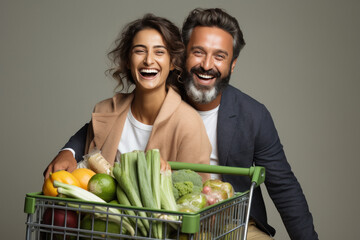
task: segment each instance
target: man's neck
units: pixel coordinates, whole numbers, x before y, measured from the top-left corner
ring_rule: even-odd
[[[188,99],[188,103],[196,109],[196,110],[201,111],[208,111],[213,109],[220,105],[221,98],[221,94],[219,94],[214,100],[209,103],[203,104],[193,102],[191,99]]]

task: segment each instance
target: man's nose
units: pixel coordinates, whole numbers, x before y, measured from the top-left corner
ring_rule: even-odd
[[[201,67],[206,71],[212,69],[214,66],[214,62],[212,57],[210,56],[206,56],[203,60],[201,64]]]

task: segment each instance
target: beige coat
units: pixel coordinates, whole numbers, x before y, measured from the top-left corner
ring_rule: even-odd
[[[146,149],[159,149],[162,158],[168,161],[174,161],[195,163],[208,164],[210,163],[211,146],[202,120],[198,113],[190,106],[182,100],[180,96],[170,87],[166,97],[154,124]],[[127,115],[134,95],[132,94],[122,94],[118,93],[112,98],[102,101],[95,106],[87,137],[87,153],[95,147],[101,150],[102,154],[107,161],[113,164],[116,156],[118,146]]]

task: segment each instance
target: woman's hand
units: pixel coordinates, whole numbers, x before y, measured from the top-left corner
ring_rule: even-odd
[[[160,171],[172,170],[171,169],[171,168],[168,162],[165,160],[160,156]]]
[[[72,152],[68,150],[64,150],[58,153],[58,154],[52,161],[45,170],[43,174],[45,179],[47,179],[49,176],[50,172],[55,172],[61,170],[65,170],[71,172],[75,170],[77,166],[77,164],[76,160],[73,156]]]

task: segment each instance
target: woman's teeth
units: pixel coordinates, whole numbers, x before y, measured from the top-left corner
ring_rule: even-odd
[[[159,71],[155,69],[141,69],[140,72],[141,75],[144,76],[155,76]]]

